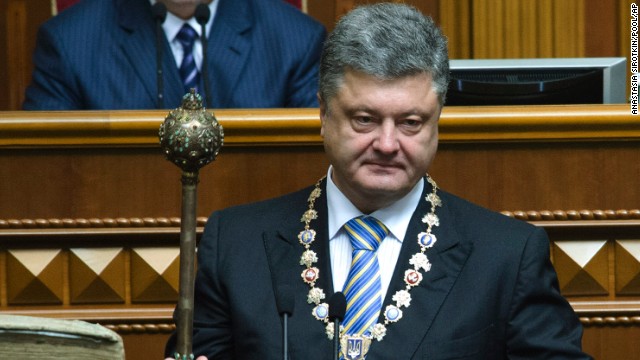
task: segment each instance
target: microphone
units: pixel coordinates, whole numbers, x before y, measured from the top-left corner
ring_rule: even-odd
[[[292,314],[295,302],[295,297],[293,291],[289,285],[283,284],[277,288],[276,295],[276,305],[279,313],[283,318],[283,359],[286,360],[288,359],[288,317]]]
[[[328,314],[329,320],[334,322],[334,360],[338,360],[340,356],[340,323],[344,318],[346,311],[346,298],[342,292],[335,292],[331,297],[328,302],[329,308],[329,312]]]
[[[209,6],[201,3],[196,7],[195,16],[196,20],[201,26],[201,40],[203,56],[202,68],[201,68],[203,80],[205,97],[206,103],[206,107],[211,107],[211,101],[208,80],[208,59],[206,25],[210,18],[211,14]]]
[[[162,38],[163,34],[162,25],[166,18],[167,12],[166,6],[160,2],[156,2],[152,7],[152,16],[156,25],[155,33],[156,31],[156,55],[157,77],[157,108],[160,109],[164,108],[163,93],[163,72],[162,68],[163,46]]]

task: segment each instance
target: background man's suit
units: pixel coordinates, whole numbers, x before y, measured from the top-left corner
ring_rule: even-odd
[[[441,224],[432,231],[438,238],[437,244],[426,252],[432,266],[419,286],[411,290],[411,304],[400,321],[387,326],[387,336],[380,342],[373,342],[367,359],[512,359],[589,359],[580,351],[581,327],[573,311],[557,289],[557,278],[549,260],[549,243],[544,231],[521,221],[488,211],[447,193],[438,191],[444,205],[436,210]],[[210,359],[281,359],[281,322],[275,303],[275,289],[281,284],[290,284],[295,292],[295,307],[289,321],[289,349],[291,359],[332,359],[332,342],[327,339],[324,324],[311,316],[312,305],[306,303],[309,286],[300,279],[303,268],[299,263],[303,248],[296,237],[305,225],[299,220],[307,207],[309,189],[257,204],[240,206],[214,213],[209,220],[198,250],[199,264],[196,287],[194,355],[208,355]],[[326,302],[333,293],[327,232],[327,206],[324,194],[315,202],[319,217],[310,224],[318,233],[312,248],[318,255],[320,279],[317,286],[325,290]],[[412,217],[383,307],[390,303],[392,294],[404,287],[403,274],[409,266],[409,258],[418,251],[416,234],[426,229],[420,218],[430,210],[423,199]],[[427,183],[422,198],[431,190]],[[228,356],[215,356],[226,351]]]
[[[149,0],[82,0],[76,5],[62,12],[41,27],[34,56],[33,80],[26,92],[25,109],[38,110],[77,109],[156,109],[157,97],[155,29]],[[316,107],[316,102],[318,64],[325,31],[321,25],[282,0],[215,0],[220,2],[208,40],[208,71],[212,102],[209,108]],[[178,107],[184,92],[175,61],[165,37],[163,66],[164,76],[164,108]]]

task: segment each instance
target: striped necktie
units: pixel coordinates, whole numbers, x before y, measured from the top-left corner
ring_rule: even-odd
[[[192,87],[197,89],[200,75],[196,65],[193,53],[194,42],[198,36],[197,32],[188,24],[184,24],[176,37],[182,46],[184,51],[183,59],[180,66],[179,71],[184,87],[185,93],[190,91]]]
[[[364,334],[373,325],[377,322],[382,305],[382,300],[380,274],[380,269],[377,257],[377,249],[388,233],[388,229],[378,220],[369,216],[362,216],[350,220],[343,226],[350,237],[353,250],[351,268],[348,275],[344,291],[347,302],[347,309],[343,323],[346,334]]]

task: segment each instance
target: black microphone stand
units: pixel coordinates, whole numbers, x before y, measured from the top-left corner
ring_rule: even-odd
[[[289,317],[293,312],[295,301],[295,296],[292,289],[289,285],[284,284],[276,287],[276,306],[279,312],[283,317],[283,359],[286,360],[288,359],[288,321]]]
[[[340,349],[340,319],[336,318],[334,321],[334,360],[339,360],[340,356],[339,357]]]
[[[283,316],[283,360],[288,360],[288,313],[285,312]]]
[[[340,356],[340,324],[342,319],[343,321],[346,311],[346,298],[342,292],[337,292],[333,294],[329,300],[329,320],[334,323],[334,360],[339,360]]]
[[[163,93],[164,92],[162,62],[163,52],[163,45],[162,38],[163,34],[162,25],[166,18],[167,12],[166,6],[163,3],[157,2],[152,6],[152,14],[155,21],[156,43],[156,59],[157,91],[157,108],[160,109],[164,108]]]
[[[201,3],[196,7],[195,16],[197,21],[201,26],[201,39],[203,58],[202,66],[201,68],[203,80],[205,97],[206,107],[210,107],[212,106],[210,94],[208,72],[208,59],[207,42],[206,25],[208,22],[211,14],[210,11],[209,6]]]

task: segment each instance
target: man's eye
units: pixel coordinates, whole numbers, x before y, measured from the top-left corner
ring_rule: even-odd
[[[420,120],[411,119],[407,119],[403,121],[406,126],[414,127],[422,125]]]
[[[359,117],[355,117],[355,121],[362,124],[367,124],[372,122],[373,120],[373,118],[368,116],[357,116]]]

